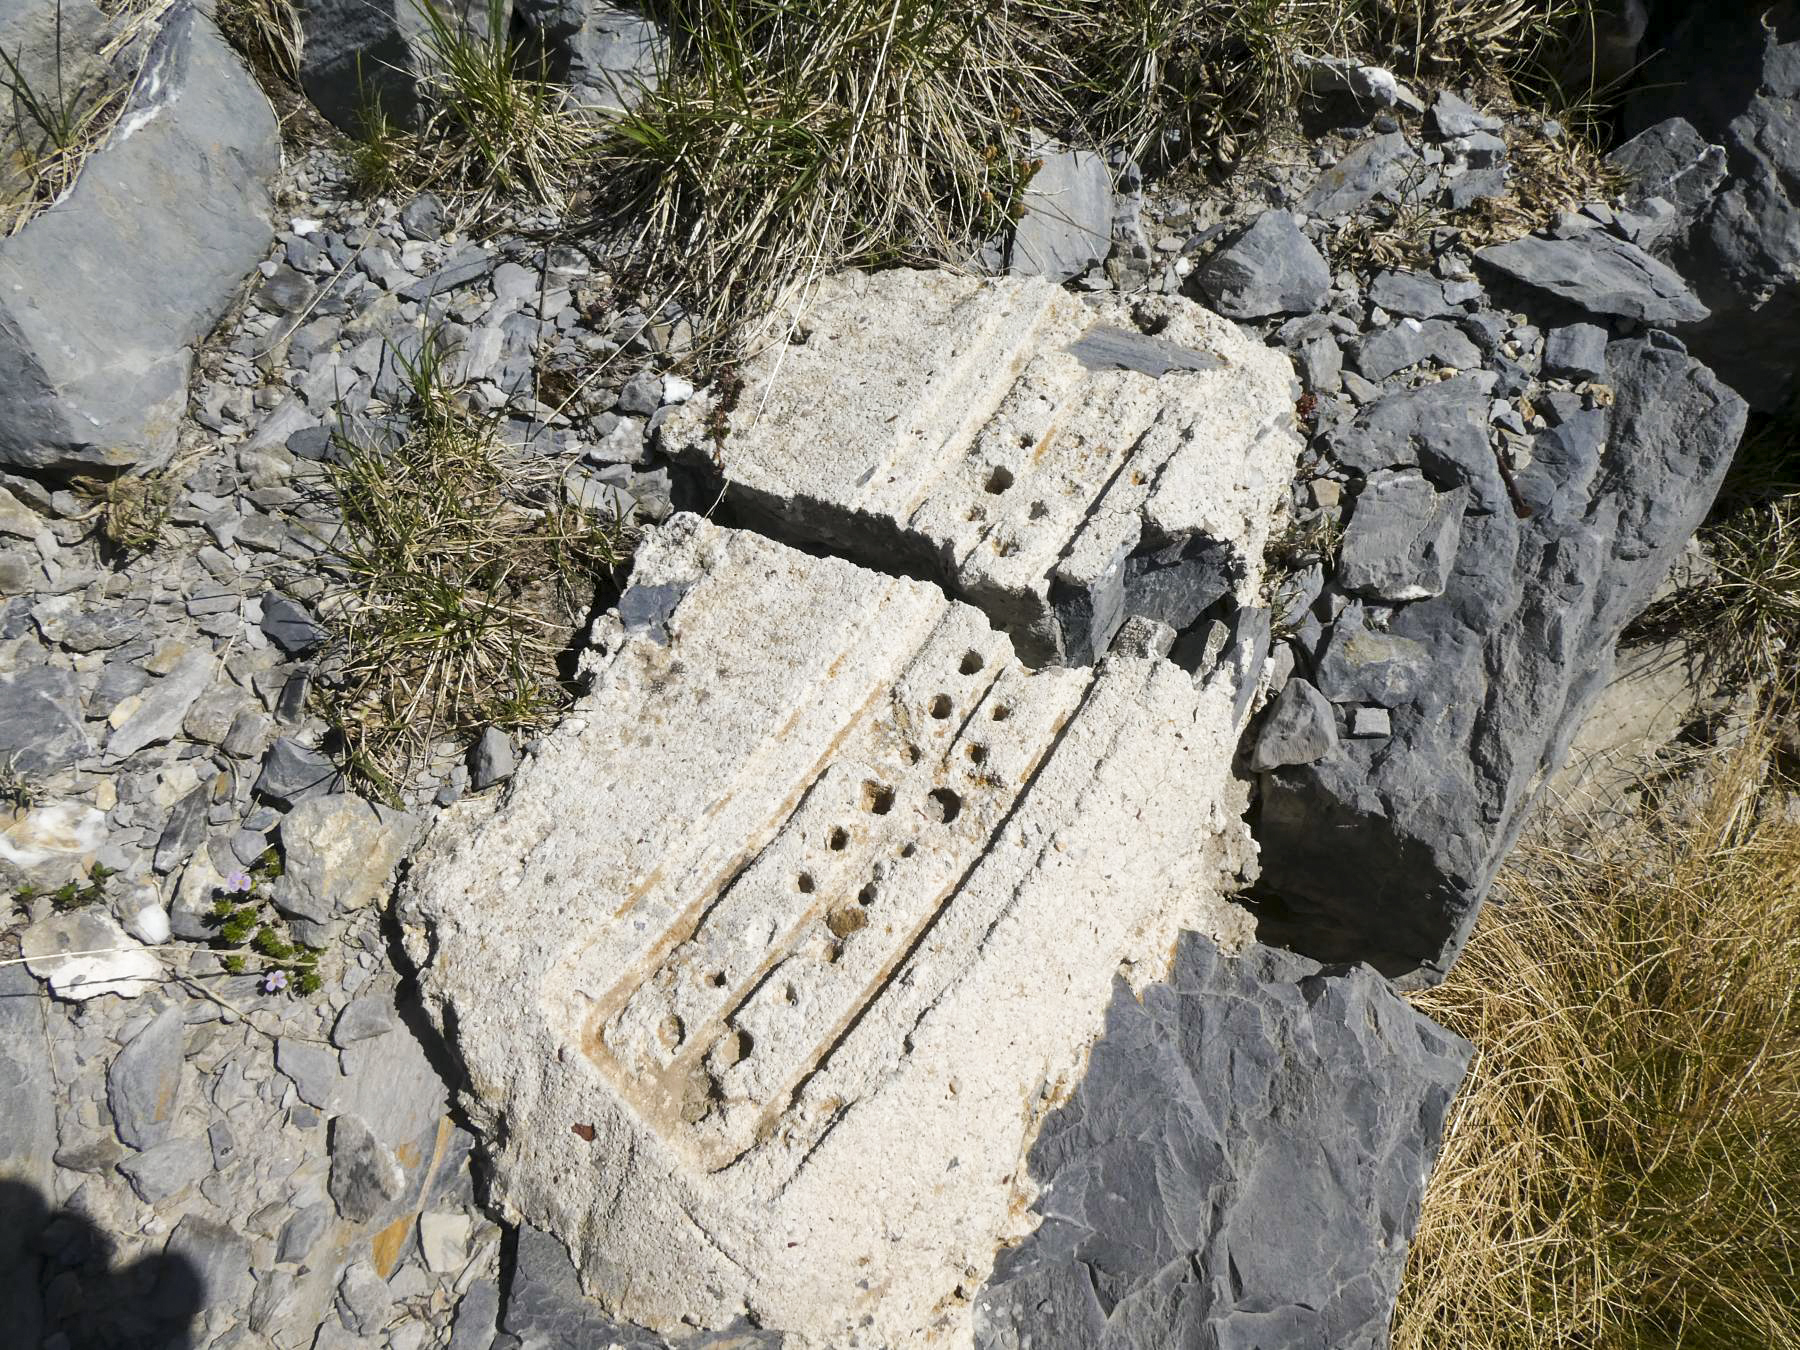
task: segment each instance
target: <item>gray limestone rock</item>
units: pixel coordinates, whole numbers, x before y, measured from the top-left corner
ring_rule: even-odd
[[[342,1080],[338,1056],[331,1047],[312,1041],[284,1035],[276,1041],[275,1066],[293,1081],[301,1099],[322,1110],[329,1109],[335,1104],[338,1087]]]
[[[174,452],[177,423],[185,410],[192,346],[209,331],[273,237],[269,184],[280,163],[277,125],[267,100],[205,14],[183,2],[164,18],[114,132],[88,160],[66,199],[0,244],[0,386],[9,392],[0,409],[0,462],[36,473],[115,472],[134,465],[158,466]]]
[[[331,1034],[332,1044],[341,1047],[387,1033],[395,1029],[397,1024],[392,990],[363,993],[345,1005],[335,1021]]]
[[[517,0],[514,11],[531,35],[536,53],[541,54],[548,77],[569,87],[576,104],[599,110],[630,110],[657,87],[668,61],[669,38],[664,29],[639,6],[603,0]]]
[[[1596,314],[1615,315],[1655,324],[1695,323],[1706,318],[1710,312],[1679,275],[1637,246],[1599,230],[1590,230],[1570,239],[1550,239],[1534,236],[1488,246],[1476,252],[1476,261],[1525,285],[1572,302]]]
[[[500,1306],[499,1282],[490,1278],[481,1278],[473,1282],[456,1307],[448,1350],[490,1350],[494,1343]]]
[[[203,645],[187,650],[168,673],[149,682],[139,694],[140,703],[124,720],[117,723],[106,743],[106,755],[112,759],[125,759],[147,746],[169,740],[178,733],[190,708],[212,680],[218,664],[209,646]]]
[[[1800,76],[1800,36],[1786,11],[1724,6],[1692,6],[1666,37],[1661,56],[1644,74],[1628,111],[1633,128],[1673,116],[1686,119],[1698,135],[1667,134],[1654,154],[1647,147],[1641,157],[1677,172],[1643,206],[1666,200],[1675,219],[1671,236],[1660,247],[1712,312],[1711,319],[1683,332],[1693,351],[1757,409],[1778,414],[1800,393]],[[1697,146],[1702,139],[1722,148],[1727,175],[1714,185],[1717,160]],[[1683,226],[1691,201],[1699,208],[1690,225]]]
[[[77,686],[73,672],[50,666],[41,666],[0,676],[0,762],[8,762],[16,773],[39,776],[62,770],[91,751],[81,718]]]
[[[1067,1350],[1159,1350],[1179,1346],[1384,1350],[1407,1250],[1450,1103],[1473,1049],[1408,1006],[1368,967],[1328,967],[1260,945],[1229,959],[1202,936],[1183,934],[1169,979],[1137,995],[1120,979],[1103,1034],[1071,1099],[1048,1117],[1028,1159],[1043,1222],[1021,1244],[1003,1250],[973,1309],[977,1350],[1012,1350],[1029,1344]]]
[[[1325,441],[1334,458],[1346,467],[1366,474],[1383,468],[1420,466],[1440,487],[1454,487],[1457,481],[1468,481],[1475,489],[1480,510],[1507,510],[1508,500],[1489,441],[1487,419],[1490,400],[1481,382],[1465,376],[1389,393],[1363,408],[1351,423],[1329,434]]]
[[[341,1322],[346,1328],[366,1336],[378,1333],[386,1322],[396,1296],[369,1261],[357,1260],[347,1266],[338,1284],[336,1305]]]
[[[1444,319],[1402,320],[1388,327],[1374,331],[1353,344],[1351,354],[1355,369],[1368,380],[1379,381],[1407,367],[1429,360],[1441,366],[1464,369],[1480,365],[1480,352],[1455,324]]]
[[[1336,717],[1331,705],[1315,687],[1303,679],[1289,679],[1274,701],[1264,720],[1251,760],[1251,768],[1259,772],[1283,766],[1310,763],[1328,756],[1337,746]]]
[[[1558,376],[1576,380],[1603,381],[1606,376],[1606,350],[1608,335],[1604,328],[1591,324],[1575,324],[1551,329],[1546,333],[1542,363],[1543,373],[1548,376]]]
[[[1377,275],[1369,286],[1367,297],[1369,301],[1392,314],[1422,319],[1447,316],[1459,313],[1461,306],[1448,299],[1445,282],[1428,274],[1409,271],[1386,271]]]
[[[519,1227],[512,1278],[500,1319],[500,1328],[526,1345],[543,1350],[585,1350],[605,1345],[618,1350],[665,1350],[667,1343],[656,1334],[606,1316],[598,1303],[586,1297],[566,1248],[557,1238],[526,1223]],[[758,1331],[745,1327],[736,1327],[680,1340],[683,1350],[779,1350],[783,1339],[779,1331]]]
[[[1455,563],[1443,595],[1406,605],[1393,615],[1385,634],[1370,633],[1357,604],[1344,610],[1319,658],[1318,683],[1335,702],[1381,705],[1391,712],[1391,737],[1346,740],[1332,759],[1264,774],[1257,829],[1267,885],[1297,916],[1289,931],[1306,950],[1323,957],[1355,955],[1410,984],[1439,980],[1466,939],[1489,883],[1592,699],[1607,683],[1616,635],[1642,608],[1710,504],[1742,432],[1746,407],[1672,338],[1656,333],[1609,346],[1606,360],[1616,398],[1610,409],[1583,409],[1577,396],[1546,404],[1563,421],[1539,440],[1519,490],[1528,500],[1554,505],[1522,519],[1443,459],[1422,466],[1437,488],[1472,487]]]
[[[212,1168],[211,1148],[204,1136],[181,1135],[167,1140],[121,1161],[118,1167],[140,1199],[151,1205],[159,1205],[179,1194],[209,1174]]]
[[[182,1217],[170,1233],[164,1247],[164,1255],[184,1261],[198,1281],[202,1307],[236,1308],[249,1293],[251,1285],[251,1252],[249,1240],[232,1228],[191,1213]]]
[[[317,920],[361,910],[381,895],[415,833],[416,823],[411,816],[346,793],[312,797],[296,805],[280,823],[285,870],[275,889],[274,902],[285,911]]]
[[[263,594],[261,629],[282,651],[292,656],[304,655],[320,645],[328,636],[327,632],[304,606],[278,591],[271,591]]]
[[[1113,211],[1112,175],[1102,154],[1069,147],[1034,132],[1031,154],[1041,164],[1024,190],[1022,215],[1003,241],[985,251],[983,260],[989,269],[1020,276],[1041,276],[1057,281],[1066,280],[1105,260],[1111,248]]]
[[[472,748],[470,755],[471,785],[478,791],[491,787],[511,777],[516,768],[517,760],[510,737],[499,728],[491,726],[485,729]]]
[[[1615,148],[1607,157],[1608,165],[1626,175],[1629,181],[1624,197],[1627,206],[1640,209],[1651,198],[1661,198],[1675,208],[1683,222],[1690,221],[1708,206],[1729,172],[1725,148],[1708,142],[1686,118],[1674,117],[1652,125]]]
[[[351,1222],[366,1223],[402,1193],[406,1175],[391,1151],[376,1136],[359,1116],[345,1114],[332,1119],[329,1132],[330,1169],[328,1191],[340,1215]]]
[[[1235,319],[1261,318],[1284,313],[1310,313],[1324,304],[1330,288],[1330,271],[1320,253],[1300,230],[1293,214],[1282,209],[1262,212],[1245,232],[1214,254],[1196,274],[1198,287],[1220,313]]]
[[[184,1070],[184,1026],[181,1006],[175,1004],[163,1010],[115,1056],[107,1072],[107,1100],[119,1138],[134,1149],[147,1149],[168,1139],[174,1127]]]
[[[43,1000],[31,975],[22,966],[0,966],[0,1100],[8,1104],[0,1113],[0,1324],[24,1344],[37,1345],[42,1315],[37,1241],[47,1215],[44,1198],[52,1193],[57,1136],[54,1088]]]
[[[184,864],[199,845],[205,835],[209,802],[209,787],[203,784],[191,790],[176,803],[157,842],[152,864],[156,871],[166,875]]]
[[[303,38],[299,76],[302,89],[322,114],[336,126],[353,135],[360,131],[365,102],[376,101],[387,116],[402,126],[414,126],[421,116],[426,70],[433,59],[432,24],[423,5],[434,3],[437,17],[451,33],[463,32],[484,39],[488,36],[488,6],[471,0],[312,0],[300,10]],[[502,18],[508,17],[510,4],[501,5]]]
[[[1413,638],[1369,626],[1363,605],[1354,601],[1338,617],[1318,657],[1316,676],[1321,691],[1334,703],[1365,702],[1391,707],[1410,700],[1428,685],[1434,675],[1430,648]]]
[[[1423,475],[1404,470],[1379,470],[1367,476],[1342,542],[1338,580],[1345,589],[1369,598],[1393,602],[1416,600],[1442,594],[1451,572],[1468,494],[1466,487],[1440,494]]]
[[[1301,210],[1314,217],[1334,217],[1354,212],[1384,191],[1398,186],[1416,158],[1403,133],[1395,131],[1379,135],[1354,147],[1320,177],[1302,199]]]
[[[337,777],[336,768],[328,758],[288,737],[280,737],[269,749],[254,787],[254,791],[285,805],[293,805],[328,792]]]
[[[1447,89],[1440,91],[1431,108],[1429,116],[1434,130],[1439,137],[1448,139],[1466,136],[1479,132],[1496,133],[1503,125],[1500,119],[1480,112],[1458,95]]]

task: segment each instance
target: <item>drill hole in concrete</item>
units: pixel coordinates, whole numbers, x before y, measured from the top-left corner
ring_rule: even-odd
[[[971,743],[967,745],[965,753],[970,762],[978,766],[984,764],[987,760],[989,751],[987,746],[979,743]]]
[[[1046,504],[1041,501],[1034,501],[1029,509],[1028,518],[1034,521],[1041,520],[1048,516],[1049,510]]]
[[[812,894],[815,889],[815,882],[813,876],[809,873],[801,872],[796,879],[796,884],[799,891],[803,894]]]
[[[899,857],[903,859],[909,859],[917,852],[916,843],[908,842],[899,849]]]
[[[827,917],[827,926],[835,937],[842,940],[865,927],[868,922],[868,917],[861,908],[845,906],[834,910]]]
[[[832,851],[843,851],[847,846],[849,838],[847,831],[841,827],[835,827],[830,831],[827,842],[828,848]]]
[[[908,766],[916,764],[922,755],[918,747],[909,743],[902,746],[902,758]]]
[[[869,814],[884,815],[890,812],[894,803],[894,789],[870,780],[864,783],[862,789],[862,809]]]
[[[726,987],[727,979],[724,971],[713,971],[704,976],[704,983],[711,988],[717,989]]]
[[[970,650],[964,654],[959,665],[959,673],[965,676],[975,675],[983,668],[984,659],[978,651]]]
[[[1007,491],[1014,483],[1014,475],[1004,467],[996,467],[991,472],[986,482],[985,491],[991,495],[1000,495]]]
[[[930,715],[937,720],[945,720],[949,718],[953,710],[953,703],[949,696],[944,694],[939,694],[932,699],[929,705]]]
[[[936,789],[929,794],[930,812],[940,823],[948,824],[954,822],[960,814],[962,803],[959,795],[948,789]]]
[[[871,882],[864,885],[857,894],[857,904],[867,907],[872,905],[876,900],[878,893],[875,883]]]
[[[1006,721],[1010,716],[1012,711],[1009,705],[1001,703],[994,706],[990,714],[991,719],[996,722]]]

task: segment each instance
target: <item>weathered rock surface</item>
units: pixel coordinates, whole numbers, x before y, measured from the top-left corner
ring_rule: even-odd
[[[1222,880],[1246,862],[1228,766],[1240,726],[1237,676],[1228,663],[1199,680],[1157,654],[1171,635],[1137,619],[1130,644],[1090,669],[1026,669],[977,612],[924,583],[880,574],[681,515],[646,539],[617,617],[601,623],[590,692],[517,774],[502,806],[478,799],[447,812],[415,861],[399,909],[425,997],[469,1075],[464,1101],[489,1141],[499,1203],[570,1242],[589,1292],[629,1319],[668,1329],[686,1315],[722,1327],[744,1311],[807,1342],[906,1345],[967,1315],[950,1296],[1016,1235],[1034,1186],[1017,1168],[1056,1083],[1077,1074],[1120,968],[1140,982],[1163,974],[1178,926],[1241,941],[1245,916],[1217,899]]]
[[[165,462],[174,450],[177,423],[185,408],[192,347],[213,325],[272,239],[270,182],[279,164],[277,125],[266,98],[208,18],[184,2],[165,18],[115,130],[87,161],[67,199],[0,243],[0,389],[0,464],[35,472],[114,471]]]
[[[664,30],[639,7],[602,0],[517,0],[513,10],[532,35],[547,78],[567,87],[576,103],[600,110],[629,110],[657,87],[668,58],[668,38]]]
[[[984,612],[1012,636],[1025,660],[1081,664],[1095,660],[1127,617],[1143,615],[1182,630],[1227,595],[1248,601],[1241,584],[1261,556],[1271,515],[1293,465],[1291,369],[1279,355],[1258,347],[1217,317],[1178,297],[1108,298],[1092,305],[1042,281],[984,281],[940,273],[894,271],[833,279],[800,315],[778,325],[777,340],[750,361],[722,445],[712,437],[715,394],[700,395],[674,412],[662,432],[673,453],[706,472],[719,454],[731,501],[743,517],[785,540],[824,545],[884,570],[929,576]]]
[[[303,41],[299,73],[303,90],[323,115],[342,130],[357,135],[367,104],[375,104],[400,126],[415,126],[422,116],[425,87],[435,55],[428,4],[449,34],[465,33],[484,39],[488,36],[489,4],[484,0],[311,0],[300,10]],[[501,17],[509,19],[512,5],[503,3]]]
[[[1535,236],[1491,245],[1475,253],[1477,261],[1533,288],[1576,303],[1591,312],[1660,324],[1691,324],[1707,318],[1709,312],[1681,276],[1637,246],[1600,230],[1589,230],[1568,239],[1549,239]]]
[[[1060,283],[1105,260],[1112,248],[1112,228],[1115,213],[1112,174],[1104,157],[1096,152],[1066,146],[1034,132],[1029,152],[1041,165],[1026,186],[1021,201],[1021,216],[1003,236],[983,250],[982,261],[988,270],[1023,277],[1043,277]]]
[[[1309,313],[1323,305],[1330,287],[1330,270],[1316,247],[1300,231],[1292,212],[1274,210],[1262,212],[1246,230],[1212,256],[1196,276],[1200,290],[1222,315],[1239,319],[1253,319],[1288,313]]]
[[[1698,135],[1690,138],[1663,126],[1656,153],[1657,169],[1666,168],[1661,195],[1674,198],[1677,226],[1662,247],[1712,312],[1712,319],[1683,332],[1694,352],[1760,411],[1781,412],[1800,391],[1800,39],[1790,7],[1762,13],[1752,7],[1694,6],[1668,36],[1663,55],[1644,72],[1643,91],[1632,100],[1629,121],[1648,130],[1673,115],[1684,119]],[[1702,140],[1722,148],[1725,176],[1717,176],[1718,160],[1695,146]]]
[[[1439,979],[1465,940],[1480,901],[1548,772],[1555,767],[1590,701],[1607,683],[1616,636],[1644,605],[1709,506],[1743,429],[1745,406],[1671,337],[1656,333],[1609,345],[1606,362],[1616,397],[1611,408],[1578,411],[1537,437],[1533,461],[1517,478],[1525,519],[1512,506],[1483,433],[1473,432],[1456,380],[1381,399],[1339,440],[1345,462],[1366,473],[1415,464],[1440,493],[1470,492],[1444,593],[1381,616],[1354,602],[1341,613],[1317,654],[1317,683],[1332,702],[1379,705],[1390,714],[1391,737],[1341,739],[1332,756],[1264,773],[1257,831],[1265,884],[1289,906],[1290,925],[1271,921],[1272,932],[1304,932],[1311,955],[1357,957],[1415,984]]]
[[[1138,996],[1122,984],[1115,991],[1105,1033],[1073,1098],[1048,1118],[1029,1157],[1043,1225],[1004,1255],[975,1306],[976,1345],[982,1350],[1016,1350],[1027,1345],[1125,1350],[1214,1345],[1385,1350],[1393,1302],[1446,1113],[1473,1049],[1408,1006],[1368,967],[1330,968],[1260,945],[1232,960],[1201,937],[1185,935],[1168,978]]]

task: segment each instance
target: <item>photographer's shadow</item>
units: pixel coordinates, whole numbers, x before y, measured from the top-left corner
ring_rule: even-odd
[[[39,1189],[15,1179],[0,1180],[0,1329],[0,1341],[23,1350],[188,1350],[193,1345],[192,1330],[203,1301],[201,1274],[193,1261],[177,1253],[154,1253],[118,1267],[114,1240],[79,1213],[52,1209]]]

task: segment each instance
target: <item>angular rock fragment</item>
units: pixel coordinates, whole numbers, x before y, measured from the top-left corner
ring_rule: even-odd
[[[1220,313],[1235,319],[1253,319],[1288,313],[1308,314],[1323,306],[1330,288],[1330,271],[1323,257],[1301,231],[1291,211],[1272,210],[1261,212],[1251,226],[1211,257],[1197,275],[1197,285]]]
[[[591,690],[516,775],[505,799],[470,799],[447,811],[415,860],[397,911],[424,997],[468,1075],[464,1104],[489,1141],[496,1201],[570,1245],[588,1290],[621,1317],[667,1330],[686,1317],[719,1327],[744,1314],[822,1344],[896,1344],[967,1317],[952,1295],[988,1269],[1001,1242],[1021,1234],[1034,1186],[1019,1164],[1047,1108],[1079,1074],[1118,970],[1141,982],[1163,974],[1178,926],[1241,941],[1246,917],[1216,897],[1244,858],[1230,763],[1240,726],[1229,666],[1199,680],[1155,652],[1168,641],[1143,634],[1092,668],[1026,668],[978,612],[935,589],[680,515],[645,539],[627,591],[659,594],[655,625],[605,618],[585,664]],[[837,448],[860,473],[854,440]]]
[[[1312,684],[1302,679],[1291,679],[1274,700],[1264,721],[1251,760],[1252,769],[1262,771],[1282,766],[1309,763],[1327,756],[1337,745],[1336,719],[1331,705]]]
[[[1390,327],[1375,331],[1353,345],[1353,359],[1356,370],[1367,379],[1379,381],[1407,367],[1429,359],[1443,366],[1462,369],[1480,365],[1480,351],[1454,324],[1442,319],[1417,320],[1404,319]]]
[[[722,473],[739,516],[793,542],[827,546],[885,570],[932,577],[1005,628],[1030,663],[1090,664],[1129,616],[1143,615],[1182,630],[1222,599],[1249,600],[1241,582],[1261,554],[1271,516],[1293,465],[1291,366],[1191,302],[1165,296],[1085,302],[1044,282],[892,271],[832,279],[809,306],[775,326],[773,341],[745,367],[745,386],[730,409],[710,390],[677,409],[663,428],[664,446],[698,470]],[[1121,361],[1124,333],[1159,343]]]
[[[277,125],[268,101],[208,18],[185,2],[170,10],[113,131],[87,161],[67,197],[0,245],[0,431],[0,463],[34,472],[104,471],[162,464],[174,452],[176,426],[185,410],[192,346],[210,330],[273,237],[269,183],[280,163]]]
[[[1329,217],[1353,213],[1382,192],[1399,185],[1405,177],[1409,163],[1417,160],[1403,133],[1389,132],[1372,138],[1353,148],[1321,176],[1302,200],[1302,209],[1310,216]]]
[[[1339,581],[1347,591],[1390,602],[1417,600],[1442,594],[1452,567],[1468,492],[1464,487],[1441,494],[1421,474],[1383,469],[1366,477],[1341,547]]]
[[[1707,318],[1709,312],[1679,275],[1638,247],[1600,230],[1590,230],[1570,239],[1550,239],[1534,236],[1488,246],[1474,254],[1477,261],[1522,283],[1574,303],[1593,313],[1625,317],[1656,324],[1693,323]]]
[[[657,88],[668,59],[669,39],[662,27],[638,6],[601,0],[516,0],[514,12],[532,34],[533,44],[544,59],[542,68],[550,80],[568,86],[575,104],[601,111],[629,111]]]
[[[1084,1081],[1046,1123],[1029,1158],[1043,1224],[1003,1256],[974,1309],[977,1350],[1040,1346],[1064,1350],[1165,1350],[1171,1347],[1386,1347],[1388,1324],[1442,1125],[1473,1048],[1411,1008],[1368,967],[1330,967],[1259,945],[1235,960],[1192,934],[1180,943],[1169,978],[1139,996],[1120,984]]]
[[[1111,172],[1101,154],[1062,145],[1034,132],[1030,155],[1040,164],[1021,195],[1022,214],[1003,240],[985,251],[983,260],[990,269],[1024,277],[1044,277],[1056,282],[1066,280],[1105,260],[1111,250],[1114,209]]]
[[[1391,736],[1343,739],[1332,757],[1263,774],[1257,827],[1265,884],[1297,917],[1294,925],[1271,927],[1320,958],[1356,957],[1414,985],[1438,980],[1463,944],[1493,876],[1592,699],[1606,685],[1618,632],[1639,613],[1710,505],[1742,432],[1746,407],[1672,337],[1653,333],[1607,347],[1606,364],[1616,397],[1610,409],[1585,409],[1578,394],[1551,395],[1545,403],[1560,423],[1540,437],[1519,488],[1532,513],[1522,520],[1488,479],[1495,463],[1483,437],[1451,456],[1431,437],[1361,434],[1350,442],[1370,468],[1408,451],[1439,490],[1471,489],[1453,567],[1442,595],[1403,605],[1380,632],[1357,603],[1344,609],[1318,659],[1317,682],[1329,700],[1389,709]],[[1408,416],[1403,425],[1421,430],[1428,419]],[[1439,430],[1464,435],[1460,418]]]

